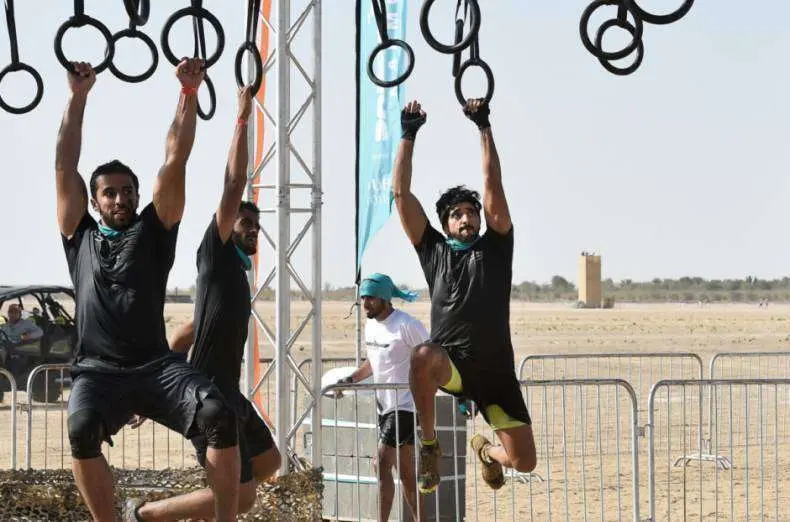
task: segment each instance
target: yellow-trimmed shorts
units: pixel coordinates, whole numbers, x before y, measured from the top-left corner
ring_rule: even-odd
[[[499,430],[519,427],[525,425],[525,423],[510,416],[498,405],[493,404],[486,407],[486,416],[489,420],[489,424],[494,431]],[[451,376],[449,381],[440,387],[450,392],[459,394],[463,392],[462,379],[458,370],[451,360],[448,359],[451,367]]]

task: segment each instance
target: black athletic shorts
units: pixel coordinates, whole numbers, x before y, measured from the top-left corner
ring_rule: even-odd
[[[494,429],[498,429],[499,421],[515,421],[528,425],[532,423],[524,398],[521,386],[516,376],[514,365],[498,368],[485,367],[468,358],[462,357],[457,350],[447,348],[442,346],[458,373],[459,381],[452,384],[460,385],[460,389],[451,389],[441,386],[441,390],[456,397],[460,400],[473,400],[477,409],[489,425]],[[492,419],[489,415],[491,406],[498,406],[504,414],[505,419]]]
[[[145,367],[131,371],[101,371],[82,365],[78,367],[71,388],[68,404],[68,415],[84,410],[98,411],[104,422],[106,441],[112,445],[111,439],[136,413],[190,438],[200,433],[194,418],[203,400],[210,397],[228,404],[219,390],[211,381],[181,357],[169,356]]]
[[[406,445],[413,445],[415,438],[415,425],[416,421],[414,412],[403,410],[394,410],[378,416],[379,432],[379,441],[384,444],[391,447],[396,447]]]
[[[273,437],[269,429],[248,399],[240,394],[234,399],[238,421],[238,432],[241,470],[240,483],[246,483],[253,479],[252,459],[274,447]],[[205,468],[206,460],[207,442],[205,436],[201,434],[191,439],[195,449],[198,462]]]

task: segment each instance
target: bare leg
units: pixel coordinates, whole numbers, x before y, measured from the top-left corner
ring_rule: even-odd
[[[207,451],[206,466],[208,481],[214,493],[214,502],[217,522],[230,522],[236,520],[238,508],[240,468],[240,458],[238,446],[234,446],[229,448],[217,449],[209,447]]]
[[[72,465],[73,475],[81,495],[85,502],[95,522],[114,522],[116,518],[114,504],[114,493],[113,478],[104,456],[94,458],[86,459],[72,459]]]
[[[147,522],[155,522],[174,521],[186,519],[200,520],[205,519],[212,520],[215,515],[215,506],[214,493],[210,488],[200,490],[154,502],[145,503],[139,510],[140,517]],[[248,512],[254,504],[256,491],[256,483],[254,479],[239,486],[239,500],[238,513]]]
[[[400,457],[399,461],[400,471],[400,477],[404,496],[411,510],[413,520],[426,521],[425,514],[423,497],[417,494],[416,475],[414,463],[414,445],[408,444],[400,447]]]
[[[273,478],[279,469],[281,464],[281,456],[277,448],[274,447],[252,458],[252,465],[253,475],[258,483],[267,481]]]
[[[377,477],[379,501],[379,521],[385,521],[389,520],[394,497],[395,486],[392,476],[392,470],[394,463],[394,456],[395,448],[379,443],[377,456],[374,462],[374,469]]]
[[[438,344],[424,344],[416,348],[412,355],[409,381],[410,387],[418,414],[423,440],[435,440],[435,409],[434,398],[439,387],[447,383],[452,376],[450,360],[446,353]]]
[[[503,444],[489,447],[487,453],[490,458],[509,468],[514,468],[518,471],[523,472],[530,472],[535,469],[537,462],[536,449],[531,425],[523,425],[518,427],[498,430],[495,432],[502,443]]]

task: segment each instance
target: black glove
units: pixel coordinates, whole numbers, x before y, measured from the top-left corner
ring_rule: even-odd
[[[426,121],[426,115],[421,112],[407,112],[406,109],[402,109],[401,116],[402,138],[414,141],[416,138],[417,133],[419,129]]]
[[[487,102],[482,102],[474,112],[469,109],[470,102],[464,106],[463,112],[471,121],[475,123],[480,130],[488,129],[491,126],[489,121],[490,109]]]

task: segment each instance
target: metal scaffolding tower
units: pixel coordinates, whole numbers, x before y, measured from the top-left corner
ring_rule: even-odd
[[[244,384],[247,395],[253,399],[264,383],[274,375],[276,413],[271,417],[276,443],[284,458],[281,471],[285,472],[294,455],[297,429],[309,416],[313,430],[311,458],[314,465],[319,464],[321,453],[320,420],[320,401],[312,400],[320,394],[322,369],[321,364],[321,216],[322,196],[321,173],[321,0],[263,0],[259,22],[259,44],[264,64],[264,85],[277,86],[266,104],[266,87],[259,91],[250,125],[250,156],[254,167],[249,175],[247,197],[258,203],[262,212],[258,257],[267,249],[273,252],[273,266],[263,268],[258,258],[250,272],[253,308],[245,358]],[[291,352],[296,340],[311,325],[311,375],[300,373]],[[264,316],[261,298],[271,284],[275,291],[275,311],[273,320]],[[309,311],[292,325],[293,305],[292,292],[309,304]],[[300,406],[292,401],[292,385],[306,388],[308,401],[301,411],[290,411]],[[299,273],[299,259],[305,260],[307,246],[311,246],[308,283]],[[263,349],[273,348],[271,364],[263,371]],[[294,134],[300,129],[307,132],[307,136]],[[303,241],[309,232],[311,240],[308,245]]]

